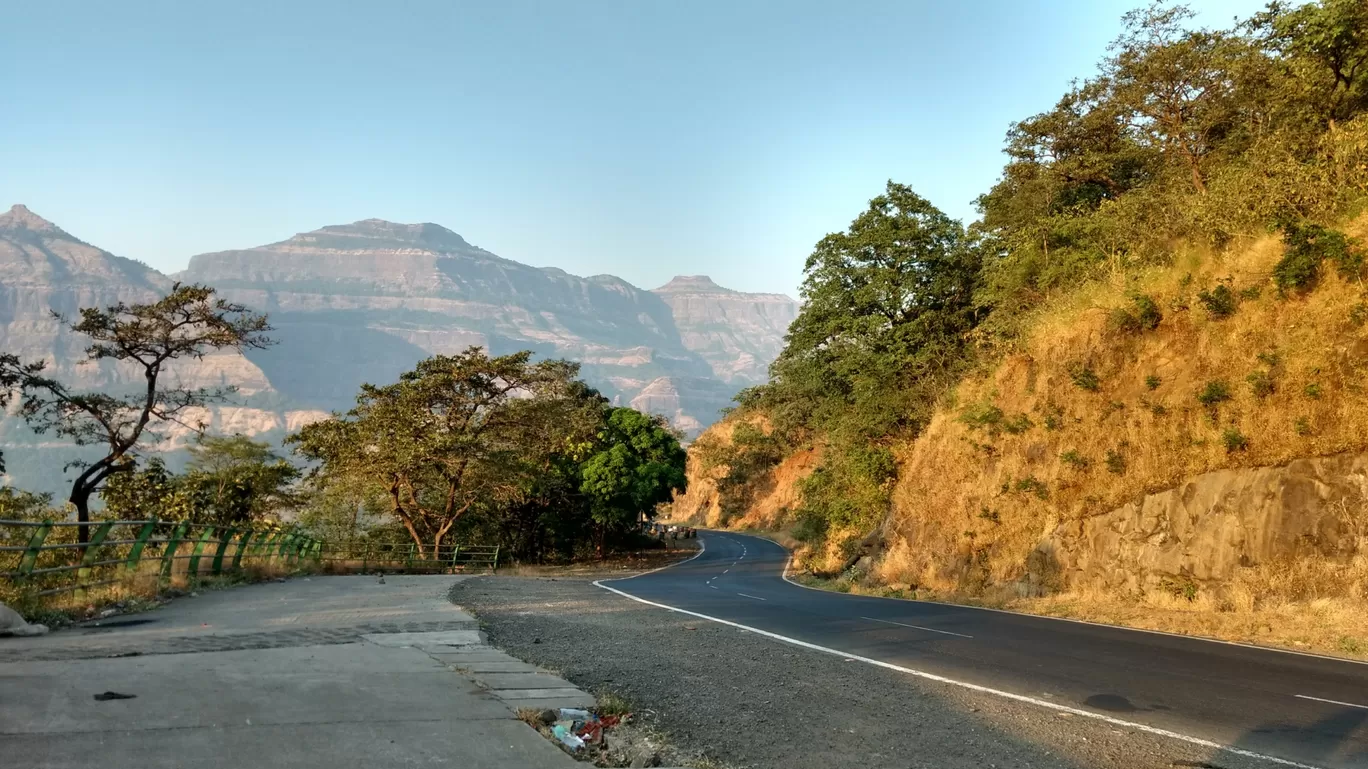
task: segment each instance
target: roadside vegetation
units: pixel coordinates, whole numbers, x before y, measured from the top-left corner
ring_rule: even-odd
[[[891,182],[849,226],[819,241],[806,265],[802,309],[767,384],[742,393],[726,423],[702,436],[691,451],[692,492],[675,500],[675,514],[718,525],[783,528],[799,541],[803,566],[828,580],[955,600],[972,600],[1257,640],[1293,615],[1312,619],[1299,643],[1349,653],[1368,633],[1347,619],[1368,595],[1363,550],[1247,568],[1227,587],[1197,583],[1070,595],[1068,578],[1042,565],[1038,547],[1051,532],[1208,471],[1368,449],[1364,367],[1368,357],[1363,206],[1368,190],[1368,8],[1351,0],[1320,0],[1296,7],[1278,3],[1228,29],[1195,29],[1185,7],[1159,2],[1131,13],[1096,75],[1073,86],[1055,107],[1009,127],[1003,176],[978,202],[981,219],[965,228],[905,185]],[[1246,623],[1206,620],[1213,614],[1241,615]]]

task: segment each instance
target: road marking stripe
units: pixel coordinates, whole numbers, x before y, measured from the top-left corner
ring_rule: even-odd
[[[973,636],[921,626],[868,617],[861,617],[861,619],[904,627],[966,638],[973,638]]]
[[[722,572],[722,574],[725,574],[729,572],[729,568]]]
[[[1293,697],[1309,700],[1368,710],[1368,705],[1359,704],[1334,700],[1321,698],[1298,694]]]
[[[766,601],[767,599],[760,597],[743,593],[738,592],[737,595],[757,600]]]
[[[1368,661],[1275,647],[1223,640],[1200,636],[1090,621],[1073,618],[1034,614],[1008,610],[938,601],[880,596],[860,596],[865,598],[923,604],[933,606],[944,606],[1003,614],[1030,619],[1049,620],[1106,628],[1116,630],[1150,634],[1239,647],[1261,652],[1272,652],[1321,659],[1333,662],[1361,665],[1368,665]],[[792,562],[791,552],[781,575],[782,579],[793,586],[830,595],[841,595],[832,591],[805,585],[789,577],[788,573]],[[747,534],[771,543],[787,552],[787,548],[776,541],[757,534]]]
[[[623,591],[603,584],[602,580],[592,583],[596,586],[618,595],[640,603],[733,627],[804,648],[908,674],[916,677],[1054,710],[1094,719],[1117,726],[1129,728],[1207,748],[1298,769],[1323,769],[1315,766],[1263,754],[1168,730],[1010,692],[961,681],[899,665],[848,653],[719,618],[639,598]]]

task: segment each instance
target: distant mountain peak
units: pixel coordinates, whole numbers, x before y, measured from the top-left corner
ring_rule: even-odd
[[[680,275],[673,278],[666,284],[652,291],[656,293],[738,293],[732,290],[722,287],[715,283],[710,277],[703,275],[684,276]]]
[[[299,241],[312,241],[322,237],[333,237],[356,238],[358,248],[370,247],[374,241],[383,241],[391,244],[425,248],[436,251],[463,250],[473,248],[461,235],[434,223],[398,223],[376,218],[371,218],[343,225],[329,225],[317,230],[296,235],[292,240]]]
[[[63,233],[61,229],[51,222],[35,214],[22,204],[14,204],[8,212],[0,215],[0,230],[25,230],[37,232]]]

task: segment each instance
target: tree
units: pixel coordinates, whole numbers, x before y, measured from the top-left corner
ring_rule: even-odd
[[[263,520],[281,509],[293,507],[297,501],[290,487],[301,476],[299,469],[272,451],[269,444],[252,440],[242,434],[228,437],[201,435],[189,449],[191,456],[184,482],[204,489],[200,495],[205,500],[206,518],[220,524],[235,524]]]
[[[1253,47],[1237,36],[1206,30],[1188,30],[1182,25],[1195,14],[1185,6],[1169,6],[1162,0],[1156,0],[1148,8],[1129,12],[1123,19],[1127,31],[1112,45],[1114,55],[1103,67],[1115,101],[1133,117],[1135,127],[1187,171],[1195,192],[1206,193],[1207,159],[1221,144],[1222,140],[1237,129],[1244,99],[1237,86],[1236,59],[1257,54]]]
[[[350,480],[387,499],[389,511],[399,519],[421,552],[437,557],[444,539],[458,520],[475,506],[516,496],[529,470],[527,447],[534,441],[556,440],[564,428],[555,421],[555,408],[572,389],[578,365],[563,361],[530,362],[530,351],[492,358],[477,346],[454,356],[436,356],[422,361],[395,384],[386,386],[364,385],[354,410],[308,426],[289,440],[301,455],[319,463],[313,474],[322,482]]]
[[[930,401],[923,398],[919,383],[937,380],[963,363],[964,334],[974,326],[978,315],[973,296],[980,264],[979,254],[962,227],[906,186],[889,181],[885,194],[876,197],[845,232],[825,236],[808,259],[801,291],[805,304],[789,331],[786,347],[771,370],[779,388],[815,405],[814,419],[831,427],[840,423],[878,435],[900,424],[917,424],[929,413]],[[837,404],[854,406],[855,419]]]
[[[260,349],[272,344],[266,316],[249,312],[247,307],[216,297],[214,288],[176,283],[165,297],[147,304],[118,303],[106,308],[82,308],[80,320],[70,325],[70,329],[91,339],[82,362],[93,364],[108,360],[139,372],[145,384],[139,394],[119,395],[103,392],[75,392],[58,380],[44,376],[45,361],[25,364],[10,355],[0,360],[0,375],[14,380],[22,392],[20,413],[38,433],[50,430],[80,445],[102,445],[106,454],[94,462],[80,464],[69,498],[81,523],[89,522],[89,499],[111,475],[135,470],[135,453],[140,442],[154,442],[161,439],[160,426],[173,422],[201,432],[203,425],[185,422],[186,410],[225,400],[236,388],[186,388],[161,381],[169,363],[181,359],[201,359],[210,351]],[[79,527],[80,542],[88,541],[88,527]]]
[[[1260,35],[1267,46],[1290,63],[1298,82],[1311,91],[1321,118],[1332,125],[1337,121],[1347,120],[1368,108],[1368,5],[1360,0],[1320,0],[1293,7],[1281,1],[1271,2],[1265,12],[1255,15],[1247,25],[1254,33]]]
[[[604,552],[604,537],[609,530],[631,527],[642,512],[653,516],[656,506],[669,500],[675,492],[686,489],[685,467],[686,455],[678,440],[661,417],[644,414],[630,408],[611,408],[599,437],[601,448],[583,463],[581,490],[589,500],[591,515],[599,530],[597,549],[601,557]]]

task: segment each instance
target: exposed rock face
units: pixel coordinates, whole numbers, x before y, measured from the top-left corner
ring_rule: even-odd
[[[319,229],[261,247],[197,255],[175,280],[210,284],[228,298],[269,314],[279,345],[244,356],[229,353],[175,366],[170,376],[189,386],[237,385],[240,397],[234,405],[212,409],[203,416],[212,429],[277,438],[328,411],[349,409],[362,382],[387,383],[425,356],[454,353],[476,344],[498,355],[528,348],[538,355],[580,361],[584,378],[616,402],[665,415],[690,436],[714,422],[738,389],[762,381],[798,305],[785,296],[731,292],[702,277],[678,278],[652,293],[612,276],[576,277],[556,268],[535,268],[499,257],[434,224],[399,224],[373,219]],[[74,316],[81,307],[148,301],[171,286],[172,279],[135,261],[118,257],[80,241],[19,205],[0,218],[0,349],[28,359],[47,358],[61,378],[82,387],[129,387],[136,372],[75,365],[84,346],[51,317],[51,310]],[[19,486],[60,491],[51,460],[29,451],[8,451],[7,462]],[[0,443],[38,448],[41,441],[7,419],[0,427]],[[164,448],[174,448],[187,434],[172,429]],[[71,447],[48,446],[69,459]]]
[[[653,291],[669,305],[685,346],[705,358],[717,379],[728,383],[757,384],[768,380],[768,366],[782,350],[787,329],[797,316],[798,304],[785,295],[744,293],[722,288],[705,276],[680,276]]]
[[[1096,585],[1128,591],[1153,588],[1166,580],[1225,581],[1240,567],[1314,554],[1326,557],[1348,557],[1367,545],[1362,527],[1353,524],[1368,518],[1368,454],[1343,454],[1295,461],[1285,466],[1222,470],[1199,475],[1180,486],[1153,494],[1104,514],[1061,525],[1037,548],[1036,576],[1054,577],[1069,585]]]

